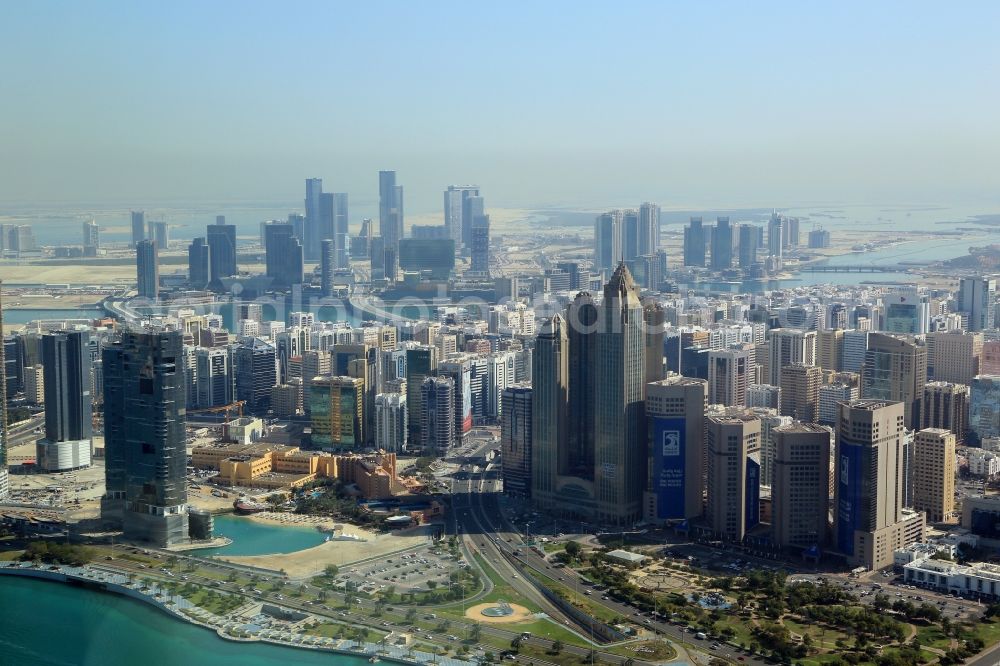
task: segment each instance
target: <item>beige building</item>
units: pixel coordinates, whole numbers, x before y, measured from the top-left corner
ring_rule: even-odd
[[[834,546],[848,557],[849,562],[873,570],[892,565],[894,550],[915,541],[922,541],[923,513],[904,513],[902,484],[904,459],[903,450],[906,425],[904,403],[885,400],[862,399],[854,402],[841,404],[837,426],[835,473],[835,499]]]
[[[303,390],[303,383],[301,378],[291,377],[286,384],[280,384],[272,388],[271,395],[271,406],[275,416],[279,418],[289,418],[301,413],[303,408],[302,398]]]
[[[844,329],[828,329],[817,332],[816,346],[817,364],[826,371],[839,372],[843,367],[842,361],[843,357]]]
[[[768,348],[766,368],[768,373],[762,377],[762,382],[772,385],[779,385],[781,368],[794,363],[802,363],[806,365],[816,365],[816,343],[817,335],[816,331],[805,331],[797,329],[783,328],[774,328],[769,333]]]
[[[823,381],[823,373],[821,367],[806,365],[799,362],[783,367],[780,374],[781,404],[780,414],[790,416],[798,420],[811,423],[818,420],[819,389]]]
[[[24,368],[24,391],[25,399],[29,404],[40,405],[44,404],[44,373],[43,366],[39,364],[38,365],[30,366]]]
[[[961,331],[932,332],[926,335],[927,357],[927,377],[931,380],[969,385],[974,377],[979,374],[984,342],[982,333],[966,333]]]
[[[937,428],[926,428],[915,433],[914,440],[913,467],[913,509],[926,513],[928,522],[936,523],[949,521],[954,513],[955,472],[956,456],[956,437],[950,430]]]
[[[938,381],[925,384],[922,402],[921,413],[921,428],[941,428],[951,431],[956,436],[956,443],[960,445],[964,443],[968,425],[970,401],[970,389],[967,385]]]
[[[827,538],[830,490],[830,430],[812,423],[794,423],[773,429],[772,436],[775,443],[775,458],[771,490],[772,524],[772,541],[779,547],[807,548],[824,544]]]
[[[713,533],[727,540],[739,542],[759,521],[760,443],[761,424],[759,419],[751,414],[727,410],[727,413],[705,416],[707,470],[706,505],[705,518]]]

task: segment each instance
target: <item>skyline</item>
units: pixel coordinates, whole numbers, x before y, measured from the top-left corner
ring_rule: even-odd
[[[633,5],[614,9],[558,4],[509,10],[441,4],[430,7],[298,4],[290,10],[262,4],[173,5],[169,8],[112,3],[86,8],[68,3],[38,3],[6,11],[0,71],[12,94],[0,115],[0,133],[7,159],[0,161],[0,201],[299,200],[302,176],[321,176],[332,191],[356,192],[359,204],[376,193],[375,171],[394,168],[407,188],[408,210],[439,211],[441,192],[448,184],[477,183],[496,207],[597,206],[625,199],[676,205],[789,205],[808,202],[996,203],[1000,176],[989,160],[1000,148],[1000,135],[988,112],[1000,99],[992,81],[1000,65],[1000,50],[989,38],[1000,8],[984,3],[945,9],[928,5],[810,8],[807,16],[784,2],[762,7]],[[651,26],[647,38],[623,39],[638,27]],[[40,37],[60,48],[39,51]]]

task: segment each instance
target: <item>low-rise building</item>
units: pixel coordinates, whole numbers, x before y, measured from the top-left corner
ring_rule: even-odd
[[[906,564],[903,568],[905,581],[910,584],[946,593],[954,593],[965,596],[988,599],[1000,599],[1000,565],[980,562],[963,565],[947,560],[925,558]]]

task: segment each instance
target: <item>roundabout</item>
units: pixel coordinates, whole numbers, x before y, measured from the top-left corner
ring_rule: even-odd
[[[483,622],[496,624],[521,622],[532,619],[532,613],[526,608],[518,604],[511,604],[501,600],[495,602],[481,603],[467,609],[464,616],[468,619]]]

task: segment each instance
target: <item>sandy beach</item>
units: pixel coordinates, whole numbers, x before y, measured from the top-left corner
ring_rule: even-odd
[[[303,550],[287,554],[217,557],[233,563],[276,571],[283,570],[292,579],[306,578],[321,573],[327,565],[333,564],[339,567],[358,561],[382,556],[429,543],[432,526],[422,526],[380,534],[349,525],[344,525],[344,533],[360,537],[366,541],[331,541]],[[331,526],[335,523],[326,519],[318,518],[314,521],[306,524],[320,525],[326,522]],[[271,518],[261,517],[258,513],[253,519],[268,523],[280,522]]]

